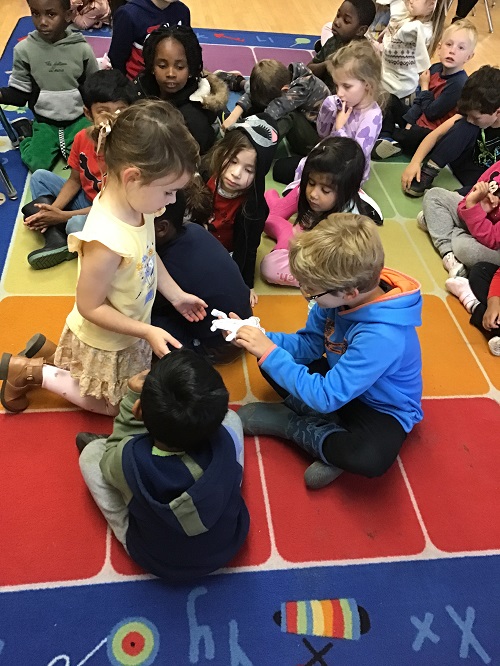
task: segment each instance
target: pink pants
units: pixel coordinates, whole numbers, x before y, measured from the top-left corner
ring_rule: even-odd
[[[280,197],[276,190],[269,190],[264,194],[270,210],[264,229],[265,233],[276,241],[276,247],[262,260],[260,268],[263,279],[272,284],[298,287],[298,283],[290,272],[288,256],[288,246],[291,238],[301,230],[298,226],[294,227],[288,220],[297,210],[299,191],[298,185],[285,197]]]

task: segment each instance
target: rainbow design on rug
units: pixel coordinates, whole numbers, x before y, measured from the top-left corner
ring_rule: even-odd
[[[275,621],[280,624],[281,632],[301,635],[320,636],[332,638],[351,640],[359,640],[362,634],[367,633],[370,627],[368,615],[364,608],[360,607],[353,598],[336,599],[293,601],[284,602],[281,606],[281,611],[275,615]]]

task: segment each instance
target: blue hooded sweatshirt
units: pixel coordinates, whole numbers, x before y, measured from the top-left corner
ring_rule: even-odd
[[[391,287],[384,295],[375,300],[351,309],[343,308],[323,309],[316,305],[312,308],[305,327],[294,334],[269,333],[268,336],[277,346],[259,360],[260,367],[278,384],[319,413],[332,413],[356,397],[378,411],[391,415],[399,421],[407,433],[424,417],[421,406],[422,386],[422,371],[421,352],[416,327],[421,325],[422,300],[419,282],[392,269],[384,268],[380,278]],[[309,373],[306,365],[326,354],[330,369],[325,376]]]

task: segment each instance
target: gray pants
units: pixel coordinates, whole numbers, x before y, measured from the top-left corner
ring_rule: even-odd
[[[120,491],[108,483],[104,477],[100,468],[100,462],[106,448],[106,439],[98,439],[89,443],[82,452],[79,459],[80,470],[92,496],[119,542],[126,548],[126,537],[129,521],[128,507]],[[243,431],[241,421],[236,412],[229,409],[223,421],[223,425],[230,429],[236,437],[235,447],[237,460],[243,468],[244,453],[243,442]]]
[[[426,224],[434,246],[442,258],[451,250],[459,262],[469,268],[478,262],[487,262],[500,265],[500,250],[493,250],[483,245],[471,235],[466,225],[458,215],[457,208],[463,197],[458,193],[435,187],[426,192],[423,199],[423,210]]]

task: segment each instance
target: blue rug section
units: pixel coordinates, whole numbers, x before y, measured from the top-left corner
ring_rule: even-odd
[[[445,568],[442,561],[423,561],[211,576],[194,586],[170,587],[156,580],[9,593],[3,594],[0,627],[0,663],[33,666],[45,664],[86,664],[93,666],[112,664],[215,664],[219,666],[310,666],[314,664],[326,666],[363,664],[373,666],[453,666],[466,663],[477,664],[497,663],[500,658],[498,631],[500,624],[500,578],[498,574],[500,557],[449,559]],[[273,618],[284,602],[291,601],[348,598],[366,610],[371,627],[356,640],[284,633]],[[135,661],[125,660],[135,651]],[[71,662],[63,660],[63,655],[71,655]]]

